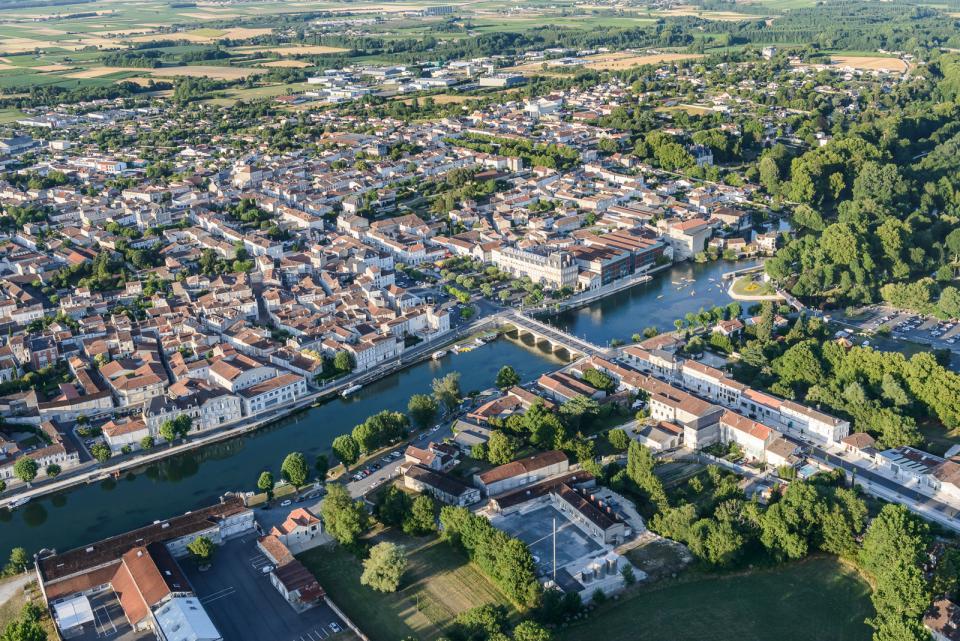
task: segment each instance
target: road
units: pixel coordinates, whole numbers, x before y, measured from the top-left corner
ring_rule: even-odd
[[[832,467],[838,467],[855,476],[858,483],[869,489],[880,489],[880,492],[873,492],[891,500],[896,500],[914,511],[956,531],[960,531],[960,510],[901,484],[893,479],[858,465],[848,460],[815,446],[811,448],[811,457]]]

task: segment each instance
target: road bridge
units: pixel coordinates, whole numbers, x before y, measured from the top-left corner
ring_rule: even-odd
[[[586,340],[570,334],[545,323],[515,311],[511,311],[501,316],[502,323],[512,325],[517,329],[519,336],[528,335],[533,336],[537,342],[545,342],[549,344],[554,352],[564,348],[574,361],[584,356],[609,356],[610,350],[598,346]]]

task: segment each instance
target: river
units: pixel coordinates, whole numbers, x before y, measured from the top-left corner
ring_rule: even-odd
[[[723,273],[757,265],[760,261],[731,261],[720,260],[709,263],[682,262],[654,275],[651,281],[616,293],[588,306],[560,313],[547,319],[551,324],[570,333],[602,346],[608,345],[611,340],[618,339],[629,342],[632,335],[652,326],[662,331],[674,330],[673,321],[699,309],[728,304],[732,300],[727,293],[730,282],[721,279]],[[746,311],[750,303],[741,303]]]
[[[277,475],[282,458],[291,451],[302,451],[310,458],[328,452],[333,439],[382,409],[403,410],[411,394],[428,391],[432,379],[453,371],[460,372],[463,392],[490,388],[501,365],[515,366],[523,380],[531,380],[560,366],[564,362],[548,352],[504,337],[470,352],[418,364],[370,384],[347,400],[338,398],[249,434],[175,456],[116,480],[110,479],[36,500],[13,511],[0,510],[0,562],[10,548],[23,545],[31,553],[42,547],[69,549],[214,502],[223,492],[252,490],[261,470],[270,469]],[[616,338],[625,339],[651,325],[670,330],[674,319],[695,310],[729,302],[720,274],[753,264],[722,261],[706,264],[683,263],[655,275],[652,280],[578,310],[564,312],[548,321],[600,345]],[[697,282],[684,286],[674,284],[690,277]]]
[[[22,546],[32,553],[41,547],[54,547],[63,550],[91,542],[164,518],[212,503],[227,490],[253,490],[260,471],[270,468],[277,476],[282,458],[291,451],[303,451],[311,461],[318,454],[328,452],[333,439],[382,409],[405,410],[410,395],[429,391],[432,379],[454,371],[461,372],[461,388],[465,392],[490,388],[501,365],[513,365],[525,381],[558,367],[564,362],[554,355],[513,340],[502,338],[469,352],[420,363],[368,385],[348,399],[337,398],[254,432],[176,456],[116,480],[110,479],[35,500],[13,511],[0,510],[0,555],[15,546]]]

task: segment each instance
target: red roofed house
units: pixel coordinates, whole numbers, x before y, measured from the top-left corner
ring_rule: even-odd
[[[325,542],[321,522],[319,518],[309,510],[305,508],[295,508],[288,516],[284,522],[270,529],[270,535],[274,536],[294,553],[299,553]]]

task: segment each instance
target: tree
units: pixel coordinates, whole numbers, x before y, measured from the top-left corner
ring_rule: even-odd
[[[336,437],[332,444],[332,450],[337,457],[345,466],[349,466],[353,464],[359,459],[360,453],[360,449],[359,445],[353,437],[347,433]]]
[[[361,501],[354,501],[344,486],[339,484],[327,484],[327,493],[321,504],[321,513],[324,524],[328,533],[341,544],[347,546],[353,545],[368,526],[367,514]]]
[[[930,602],[931,596],[923,568],[930,539],[928,525],[902,505],[886,504],[871,523],[864,537],[860,557],[861,567],[874,578],[875,588],[871,596],[877,615],[871,622],[877,633],[874,639],[913,639],[916,635],[884,636],[883,631],[899,630],[908,631],[919,629],[920,619]]]
[[[351,435],[358,444],[361,452],[369,452],[403,437],[409,424],[409,420],[407,416],[399,412],[384,410],[369,417],[362,423],[352,430]]]
[[[434,421],[439,409],[438,404],[434,397],[424,394],[415,394],[410,399],[408,403],[408,412],[413,423],[418,427],[422,429],[427,427]]]
[[[173,420],[165,420],[160,426],[158,432],[163,439],[172,446],[173,443],[176,438],[177,432]]]
[[[309,477],[309,466],[305,456],[299,452],[292,452],[286,456],[281,466],[281,473],[284,479],[295,486],[299,487],[305,485]]]
[[[454,620],[453,637],[470,641],[487,640],[499,641],[504,638],[503,631],[507,621],[507,616],[504,607],[491,604],[485,604],[460,613]]]
[[[91,454],[100,464],[104,463],[112,457],[112,451],[110,447],[102,443],[97,443],[89,449]]]
[[[527,620],[520,623],[513,629],[513,641],[551,641],[551,636],[550,632],[534,621]]]
[[[378,591],[389,593],[395,592],[399,586],[407,565],[407,559],[401,547],[393,543],[383,542],[374,546],[370,551],[370,555],[363,563],[363,572],[360,579],[361,584],[366,585]]]
[[[631,439],[623,429],[616,428],[610,431],[608,437],[610,444],[616,449],[622,451],[626,451],[630,445]]]
[[[8,567],[10,567],[14,572],[19,573],[26,571],[30,562],[30,558],[26,550],[22,547],[16,547],[11,550]]]
[[[379,521],[385,525],[390,526],[401,526],[411,514],[412,501],[409,495],[392,484],[382,493],[378,499],[375,510],[376,515]]]
[[[443,377],[432,380],[432,387],[433,395],[437,402],[449,412],[453,412],[459,405],[461,396],[460,381],[460,374],[457,372],[451,372]]]
[[[597,389],[607,392],[611,392],[616,388],[616,384],[610,376],[594,368],[590,368],[583,371],[582,377],[585,382]]]
[[[0,637],[0,641],[47,641],[47,634],[38,621],[24,618],[9,622]]]
[[[495,465],[501,465],[513,461],[516,455],[516,447],[509,437],[500,430],[496,430],[491,433],[487,444],[488,452],[488,460]]]
[[[436,505],[433,499],[429,495],[421,494],[414,499],[409,514],[403,523],[403,532],[409,535],[420,536],[436,531]]]
[[[319,454],[315,462],[314,467],[318,477],[322,481],[325,479],[330,467],[329,461],[327,455],[323,454]]]
[[[650,500],[662,510],[668,505],[666,494],[661,482],[654,472],[655,461],[650,450],[636,441],[631,440],[628,447],[627,466],[626,470],[628,478],[634,482],[638,488],[646,494]]]
[[[142,438],[140,442],[141,449],[146,450],[152,449],[154,447],[155,443],[154,437],[148,435]]]
[[[333,364],[336,369],[341,372],[351,372],[355,367],[355,360],[352,354],[345,350],[340,350],[335,353]]]
[[[200,536],[187,544],[187,549],[199,566],[203,566],[209,564],[215,551],[215,545],[207,536]]]
[[[61,466],[56,464],[50,464],[45,468],[45,472],[48,477],[53,478],[57,477],[62,471]]]
[[[257,483],[257,488],[262,492],[266,492],[269,500],[271,500],[275,483],[274,475],[269,471],[265,471],[260,474]]]
[[[14,465],[14,474],[22,481],[29,484],[31,482],[35,479],[38,473],[38,465],[35,460],[26,456],[21,456]]]
[[[520,376],[512,366],[508,365],[504,365],[500,369],[497,375],[495,383],[496,387],[502,389],[506,389],[519,384],[520,382]]]

